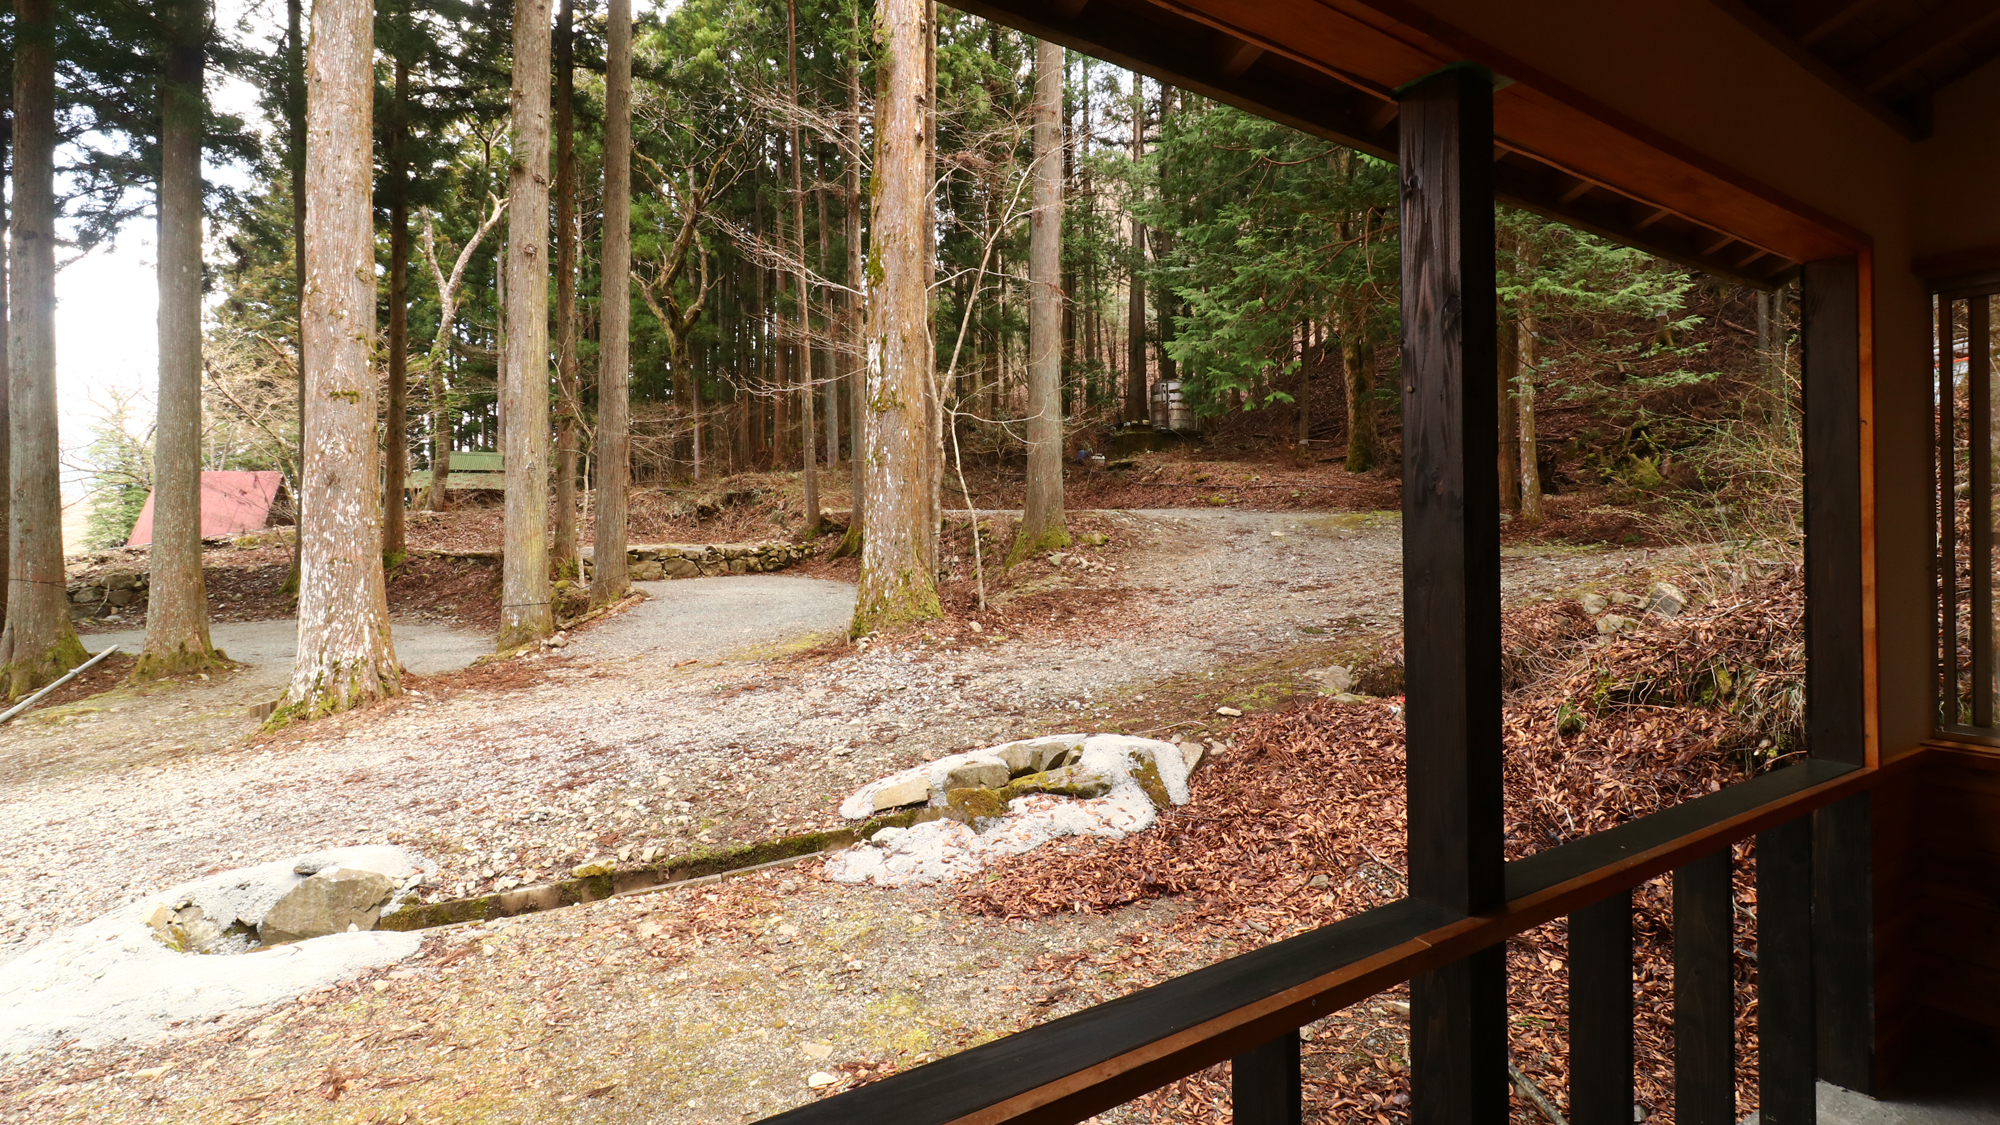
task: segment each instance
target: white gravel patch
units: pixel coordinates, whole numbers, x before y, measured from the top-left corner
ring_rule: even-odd
[[[996,858],[1024,853],[1057,838],[1076,836],[1119,838],[1152,827],[1160,811],[1132,775],[1135,768],[1152,764],[1175,806],[1188,803],[1187,766],[1178,745],[1157,740],[1107,734],[1054,736],[951,755],[869,783],[842,803],[842,815],[858,820],[872,814],[875,792],[921,776],[933,786],[932,806],[944,805],[943,783],[950,771],[966,764],[1005,763],[1001,753],[1009,746],[1081,745],[1080,766],[1112,778],[1112,789],[1099,797],[1077,800],[1036,793],[1010,800],[1007,815],[982,822],[979,831],[955,820],[933,820],[906,829],[884,829],[866,846],[857,846],[829,857],[825,871],[836,882],[891,887],[949,881],[977,871]]]
[[[176,1025],[188,1029],[235,1014],[260,1010],[415,953],[422,946],[421,934],[376,931],[336,934],[237,955],[180,954],[156,939],[145,918],[157,907],[194,902],[211,919],[254,926],[278,900],[305,877],[293,868],[333,866],[371,870],[404,881],[419,875],[419,864],[400,848],[374,846],[339,849],[226,872],[150,895],[84,924],[63,931],[0,967],[0,1057],[57,1046],[87,1049],[113,1044],[139,1045],[166,1037]]]

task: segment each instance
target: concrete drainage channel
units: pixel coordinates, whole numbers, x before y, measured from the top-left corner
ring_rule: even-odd
[[[584,865],[576,877],[515,890],[409,906],[381,918],[378,929],[412,931],[469,922],[482,922],[610,899],[708,883],[789,865],[852,846],[886,828],[905,828],[950,815],[947,809],[922,808],[873,818],[859,826],[789,836],[715,853],[675,857],[639,867],[620,869],[595,869],[602,865]]]

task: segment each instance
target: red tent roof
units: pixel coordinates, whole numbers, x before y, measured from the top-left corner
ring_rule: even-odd
[[[201,474],[201,536],[206,537],[235,534],[265,527],[274,501],[282,485],[282,473],[275,471],[206,471]],[[150,493],[128,540],[128,547],[149,544],[152,538],[154,496]]]

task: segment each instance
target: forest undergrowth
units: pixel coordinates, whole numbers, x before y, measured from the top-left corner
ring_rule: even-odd
[[[1072,912],[1105,913],[1151,899],[1172,899],[1178,907],[1158,930],[1132,931],[1103,951],[1042,960],[1051,995],[1097,1002],[1391,901],[1405,889],[1404,752],[1400,701],[1322,701],[1247,719],[1230,749],[1193,778],[1194,800],[1143,835],[1033,852],[1001,863],[958,895],[962,908],[975,915],[1023,919]],[[1548,602],[1512,611],[1506,617],[1507,854],[1511,860],[1652,813],[1782,764],[1796,752],[1802,728],[1801,583],[1796,560],[1779,560],[1748,575],[1740,564],[1688,577],[1689,585],[1715,582],[1713,599],[1677,618],[1649,618],[1641,628],[1606,639],[1575,601]],[[1400,989],[1351,1008],[1307,1030],[1308,1116],[1401,1118],[1408,1096],[1406,1007]],[[1511,1049],[1514,1064],[1560,1108],[1567,1088],[1565,928],[1558,920],[1508,942]],[[1671,895],[1665,879],[1635,891],[1637,1097],[1651,1120],[1672,1121]],[[1227,1121],[1228,1071],[1220,1066],[1155,1092],[1122,1111],[1144,1121]],[[1755,919],[1738,912],[1739,1105],[1755,1106]],[[1738,903],[1754,906],[1754,865],[1741,863],[1736,874]],[[1535,1120],[1539,1112],[1516,1091],[1517,1120]],[[894,1068],[875,1063],[870,1078]]]

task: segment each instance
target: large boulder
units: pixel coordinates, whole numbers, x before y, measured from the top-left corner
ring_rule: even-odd
[[[350,927],[364,931],[373,929],[396,886],[396,880],[378,872],[342,867],[327,867],[308,877],[271,907],[258,924],[258,936],[265,946],[348,932]]]

